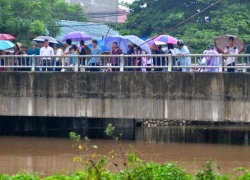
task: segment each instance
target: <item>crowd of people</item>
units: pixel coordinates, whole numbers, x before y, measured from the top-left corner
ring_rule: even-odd
[[[80,68],[86,66],[109,66],[111,67],[106,69],[94,68],[89,68],[84,70],[91,71],[119,71],[120,61],[119,55],[123,54],[134,55],[140,55],[142,56],[129,57],[125,59],[125,65],[134,67],[125,69],[127,71],[167,71],[165,67],[170,63],[167,56],[155,56],[150,57],[148,56],[142,57],[148,53],[136,45],[128,42],[128,51],[124,52],[120,49],[117,42],[112,42],[112,50],[108,53],[112,56],[106,60],[97,56],[103,54],[102,49],[98,45],[97,40],[92,40],[92,48],[86,47],[84,40],[80,41],[79,46],[73,44],[70,39],[66,40],[64,51],[59,43],[50,46],[49,40],[45,39],[40,48],[38,46],[37,42],[32,41],[29,48],[23,44],[17,43],[15,44],[13,55],[18,55],[18,57],[10,60],[9,62],[9,58],[1,58],[1,66],[20,66],[17,68],[13,68],[14,71],[29,71],[32,69],[29,67],[32,63],[32,58],[24,56],[27,55],[35,55],[35,64],[40,67],[35,70],[40,71],[75,71],[75,67],[78,59],[77,56],[80,55],[80,60],[79,64]],[[173,44],[166,44],[165,46],[159,45],[156,49],[152,50],[152,54],[159,55],[166,54],[175,55],[171,62],[174,67],[173,70],[187,72],[193,71],[202,72],[218,72],[219,68],[211,68],[214,66],[219,66],[219,57],[215,56],[205,56],[208,55],[215,55],[219,54],[216,50],[214,43],[208,44],[208,49],[203,52],[204,56],[202,60],[198,62],[200,66],[211,66],[211,67],[197,68],[190,68],[191,64],[191,57],[188,56],[190,53],[188,48],[182,40],[178,40],[176,49]],[[239,54],[238,48],[234,44],[234,37],[229,37],[228,42],[228,46],[225,47],[224,54]],[[235,68],[229,68],[236,65],[237,57],[227,57],[225,60],[226,65],[230,67],[226,69],[229,72],[234,72]],[[10,55],[9,51],[0,51],[0,55]],[[93,57],[89,58],[84,57],[84,55],[93,55]],[[0,72],[5,69],[0,68]],[[143,68],[139,67],[143,66]]]

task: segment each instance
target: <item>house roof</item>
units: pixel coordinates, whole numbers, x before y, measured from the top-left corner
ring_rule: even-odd
[[[114,30],[108,26],[107,25],[94,23],[88,22],[80,22],[72,21],[62,20],[60,21],[61,29],[61,33],[56,38],[56,40],[61,41],[66,34],[75,31],[83,31],[87,33],[94,39],[98,39],[108,34],[109,36],[112,35],[118,35],[119,33],[119,32]]]

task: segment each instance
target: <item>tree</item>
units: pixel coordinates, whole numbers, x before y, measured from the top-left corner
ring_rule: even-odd
[[[71,5],[67,3],[63,0],[10,0],[0,0],[0,33],[9,33],[15,36],[18,41],[26,42],[30,40],[39,35],[47,35],[56,36],[60,31],[60,27],[59,20],[74,20],[83,22],[88,20],[83,14],[83,10],[80,5],[76,4],[75,5]]]
[[[249,15],[250,1],[246,0],[221,0],[218,4],[214,5],[217,1],[217,0],[173,0],[138,0],[130,5],[126,4],[130,10],[126,23],[121,25],[114,25],[115,29],[119,30],[123,34],[134,34],[140,36],[153,36],[159,34],[169,34],[185,41],[185,42],[190,48],[192,53],[200,53],[204,51],[209,43],[214,41],[214,40],[218,35],[231,34],[236,35],[246,42],[250,42],[250,17]],[[176,27],[179,23],[184,21],[197,13],[199,13],[188,21]],[[199,12],[208,7],[208,9],[202,13]]]

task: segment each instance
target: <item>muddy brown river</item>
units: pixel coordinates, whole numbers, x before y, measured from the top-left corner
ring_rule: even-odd
[[[221,173],[229,173],[236,167],[243,166],[250,169],[250,138],[250,127],[241,126],[241,127],[234,126],[226,127],[215,127],[194,126],[190,127],[175,127],[153,128],[137,128],[134,132],[134,139],[121,141],[124,150],[129,149],[129,145],[133,144],[145,161],[155,161],[161,163],[165,163],[171,161],[177,162],[180,166],[185,168],[189,173],[196,174],[203,163],[208,159],[214,159],[221,167]],[[20,171],[33,171],[38,172],[44,175],[49,175],[61,171],[68,172],[80,168],[71,161],[76,154],[72,148],[72,143],[68,138],[38,137],[28,137],[0,136],[0,173],[16,173]],[[111,150],[116,148],[112,140],[98,139],[92,139],[91,143],[98,146],[98,153],[105,154]]]

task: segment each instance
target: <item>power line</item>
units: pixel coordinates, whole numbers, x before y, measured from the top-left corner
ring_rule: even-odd
[[[221,2],[223,0],[219,0],[216,2],[211,4],[207,7],[197,13],[186,19],[180,23],[170,28],[169,31],[173,30],[174,29],[188,21],[198,15],[209,9],[214,6]]]

